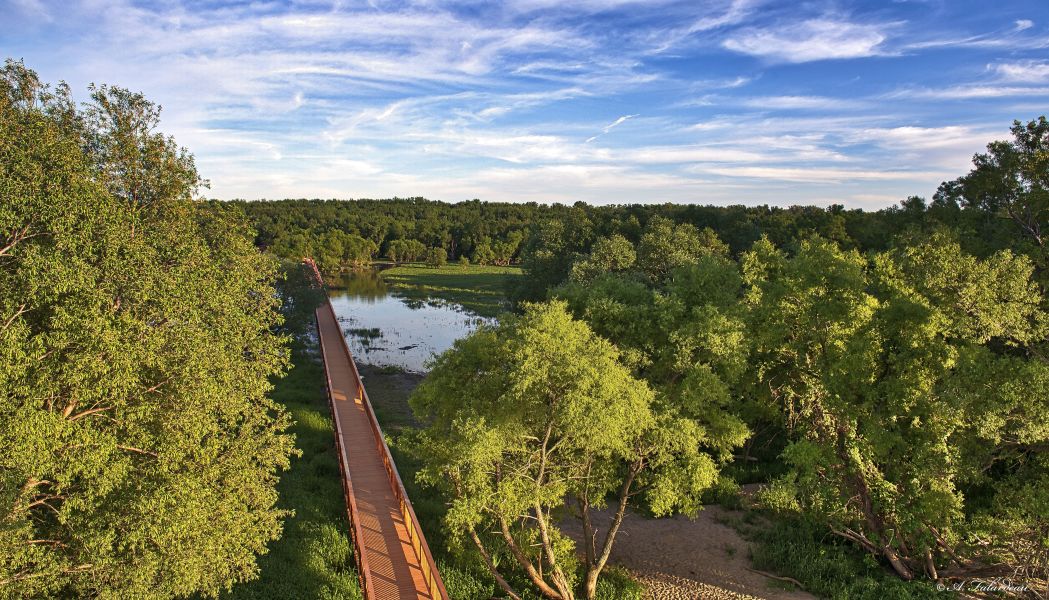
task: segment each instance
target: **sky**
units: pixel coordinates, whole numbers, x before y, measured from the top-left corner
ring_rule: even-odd
[[[0,56],[21,59],[47,82],[67,81],[83,100],[92,81],[138,90],[163,107],[161,129],[191,151],[210,186],[204,196],[225,199],[425,197],[455,202],[475,198],[492,201],[810,205],[879,209],[913,195],[931,197],[940,182],[963,175],[989,141],[1008,138],[1013,119],[1027,121],[1049,112],[1049,5],[1046,0],[831,2],[561,0],[447,1],[258,1],[0,0]]]

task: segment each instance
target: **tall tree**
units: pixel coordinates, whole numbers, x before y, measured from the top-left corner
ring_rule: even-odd
[[[934,579],[945,565],[972,566],[955,548],[964,539],[966,508],[961,486],[977,472],[1010,463],[1009,459],[1049,441],[1048,365],[1027,355],[1027,348],[1045,337],[1045,316],[1030,260],[1005,251],[983,260],[963,254],[957,243],[943,235],[869,258],[818,239],[803,242],[796,256],[788,257],[763,239],[742,258],[749,294],[754,393],[778,410],[792,439],[782,456],[791,471],[774,485],[781,497],[793,498],[808,513],[824,520],[833,532],[886,561],[905,580],[923,572]]]
[[[274,508],[276,472],[287,466],[292,447],[286,414],[266,398],[270,377],[284,371],[286,360],[282,339],[271,332],[280,321],[272,281],[276,265],[256,251],[239,209],[207,206],[192,199],[200,182],[190,156],[155,130],[158,111],[142,97],[118,88],[97,88],[86,110],[77,110],[65,85],[51,91],[20,63],[7,63],[0,76],[0,597],[168,597],[213,594],[255,574],[255,559],[280,532],[283,513]]]
[[[579,586],[588,599],[595,595],[598,577],[606,565],[624,514],[631,501],[643,501],[658,516],[680,511],[692,515],[699,509],[698,496],[716,477],[715,461],[701,449],[707,433],[699,424],[658,401],[650,386],[632,376],[615,347],[569,315],[563,302],[529,306],[521,316],[508,318],[494,328],[482,328],[436,360],[430,375],[411,398],[413,410],[430,424],[419,438],[417,452],[425,464],[420,476],[425,483],[441,488],[452,502],[445,523],[457,540],[474,545],[501,586],[511,597],[521,597],[508,583],[507,568],[520,574],[548,599],[573,599]],[[580,520],[583,530],[583,582],[576,581],[573,543],[558,530],[557,521],[569,514]],[[592,511],[604,505],[612,497],[615,516],[602,537],[592,518]],[[509,565],[500,564],[494,556],[511,556]]]
[[[1011,220],[1019,232],[1035,249],[1040,268],[1047,269],[1049,224],[1049,122],[1044,115],[1027,123],[1015,121],[1011,129],[1013,141],[994,141],[987,145],[987,152],[973,155],[973,168],[967,175],[942,184],[937,193],[936,200],[941,203],[958,203],[964,207],[983,211],[990,215]]]

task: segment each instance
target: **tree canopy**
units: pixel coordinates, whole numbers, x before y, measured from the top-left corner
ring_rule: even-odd
[[[255,574],[255,558],[280,534],[283,512],[274,509],[276,472],[287,466],[292,447],[286,414],[266,398],[270,377],[282,373],[287,362],[282,338],[271,332],[280,322],[272,284],[276,263],[254,249],[252,236],[238,208],[212,206],[192,200],[201,183],[191,156],[156,130],[159,109],[139,95],[120,88],[93,88],[90,103],[79,109],[64,85],[51,89],[20,63],[8,62],[0,77],[0,597],[182,597],[197,594],[212,595]]]
[[[584,531],[582,585],[586,597],[593,598],[599,574],[606,565],[626,507],[632,501],[645,503],[658,516],[679,512],[694,514],[699,508],[699,496],[716,478],[716,459],[702,449],[710,433],[680,410],[661,400],[647,384],[632,375],[619,350],[569,315],[563,302],[527,306],[521,316],[506,318],[497,327],[480,329],[437,359],[430,375],[411,398],[413,410],[430,424],[419,436],[416,453],[426,463],[420,478],[446,492],[452,502],[444,523],[458,542],[473,545],[507,594],[520,597],[509,581],[521,577],[548,598],[572,599],[579,583],[573,542],[560,532],[556,522],[570,514],[565,499],[571,497],[572,515],[580,519]],[[603,507],[611,497],[616,517],[601,537],[591,518],[592,509]],[[493,559],[496,555],[510,557],[508,567]]]

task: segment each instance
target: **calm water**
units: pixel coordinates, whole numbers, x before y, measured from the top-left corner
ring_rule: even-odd
[[[427,359],[451,347],[453,342],[474,330],[479,324],[493,321],[471,314],[456,304],[437,299],[431,302],[410,301],[397,296],[396,291],[388,286],[375,270],[368,270],[346,275],[336,284],[346,289],[334,289],[330,291],[332,305],[356,362],[378,366],[396,366],[410,371],[425,372]]]

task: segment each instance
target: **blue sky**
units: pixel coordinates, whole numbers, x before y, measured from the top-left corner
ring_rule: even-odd
[[[234,198],[423,196],[451,201],[475,198],[494,201],[687,202],[710,204],[837,204],[868,209],[882,208],[910,195],[931,196],[939,182],[968,172],[971,156],[992,139],[1007,139],[1010,123],[1049,113],[1049,7],[1044,0],[993,3],[964,1],[836,2],[541,0],[490,2],[399,1],[179,2],[0,0],[0,55],[22,59],[49,81],[67,80],[81,95],[89,82],[116,84],[143,92],[164,107],[162,128],[195,153],[201,173],[212,182],[208,197]]]

